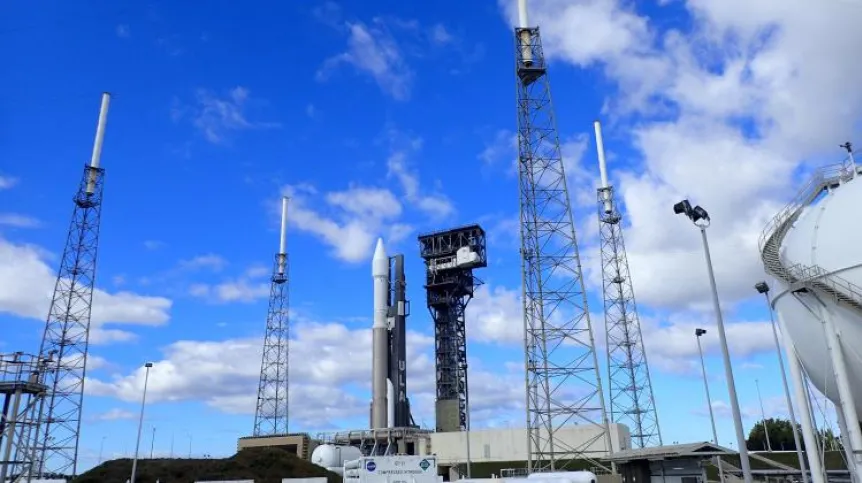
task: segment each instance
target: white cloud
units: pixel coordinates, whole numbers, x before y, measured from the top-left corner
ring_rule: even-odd
[[[189,286],[189,294],[195,297],[207,299],[213,302],[221,303],[242,302],[248,303],[269,296],[271,285],[269,280],[264,281],[260,279],[269,274],[267,268],[255,266],[245,271],[242,275],[213,284],[201,283],[195,283]]]
[[[143,242],[144,247],[148,250],[156,250],[165,246],[166,245],[164,242],[156,240],[147,240]]]
[[[126,38],[130,37],[130,29],[129,25],[121,24],[116,27],[116,35],[121,38]]]
[[[317,72],[317,79],[322,81],[327,79],[333,71],[343,64],[350,64],[359,71],[371,77],[385,93],[397,100],[407,100],[410,95],[411,86],[414,75],[407,63],[401,49],[383,19],[376,18],[369,24],[358,22],[347,22],[346,27],[348,35],[347,50],[326,60]]]
[[[10,226],[16,228],[34,228],[40,226],[41,224],[40,220],[30,216],[14,213],[0,213],[0,225]]]
[[[281,124],[274,122],[263,122],[249,120],[247,112],[249,107],[264,102],[250,98],[250,92],[246,87],[238,86],[229,90],[225,96],[221,97],[208,89],[197,89],[196,94],[196,103],[192,106],[184,106],[176,99],[170,115],[175,122],[184,119],[189,119],[194,126],[199,130],[207,141],[214,144],[226,143],[228,134],[232,131],[279,128]]]
[[[388,242],[395,243],[408,235],[413,228],[396,221],[402,210],[400,201],[387,189],[353,186],[343,191],[328,192],[324,197],[327,205],[317,204],[320,208],[310,208],[316,204],[310,201],[318,192],[308,185],[293,185],[282,188],[282,195],[291,197],[289,223],[303,231],[312,233],[332,248],[332,253],[336,258],[353,263],[369,260],[372,255],[372,246],[378,236],[384,236]],[[280,214],[280,204],[271,206],[271,212]]]
[[[501,286],[482,285],[476,290],[474,298],[468,305],[466,310],[467,330],[468,339],[486,343],[523,344],[524,335],[523,316],[523,309],[519,290],[510,290]]]
[[[44,320],[48,312],[56,278],[56,271],[45,262],[46,253],[37,247],[30,245],[20,245],[0,238],[0,311],[26,318]],[[97,288],[93,295],[90,341],[94,344],[111,340],[128,340],[129,336],[125,332],[114,329],[104,329],[105,325],[125,324],[146,325],[161,325],[167,322],[172,302],[167,298],[144,296],[124,291],[112,293]]]
[[[420,185],[418,175],[409,169],[407,151],[400,150],[392,152],[387,160],[388,174],[399,181],[406,199],[420,210],[426,213],[434,219],[441,219],[453,216],[455,208],[451,201],[443,194],[424,194],[420,192]]]
[[[333,428],[339,419],[367,418],[370,385],[371,351],[371,329],[351,329],[340,323],[300,322],[293,327],[290,348],[290,396],[291,425],[309,428]],[[148,385],[148,401],[155,403],[169,401],[199,401],[224,412],[238,414],[252,414],[254,410],[259,371],[262,340],[257,338],[214,341],[177,341],[164,348],[162,359],[154,362]],[[502,417],[500,409],[517,409],[523,406],[523,379],[516,364],[510,365],[508,371],[492,373],[482,367],[481,361],[471,361],[470,374],[473,416],[478,425]],[[434,380],[433,337],[409,331],[407,340],[409,385],[408,389],[417,422],[423,419],[433,421]],[[138,402],[143,385],[144,369],[140,368],[129,374],[109,381],[89,377],[85,385],[89,394],[114,397],[127,402]]]
[[[435,24],[430,30],[430,37],[432,42],[439,45],[443,45],[448,44],[454,41],[453,35],[448,31],[444,25],[440,24]]]
[[[179,264],[181,268],[190,269],[199,269],[203,268],[215,271],[220,271],[229,263],[224,258],[218,255],[210,253],[211,254],[200,255],[187,260],[182,260]]]
[[[137,416],[132,412],[117,408],[113,408],[105,412],[98,414],[89,419],[95,422],[102,421],[109,421],[128,420],[133,419]]]
[[[531,22],[540,25],[547,56],[583,67],[599,67],[616,90],[605,105],[612,129],[629,129],[639,156],[624,168],[612,168],[621,183],[617,188],[628,211],[627,246],[639,303],[670,307],[708,307],[708,285],[698,233],[687,221],[673,216],[670,206],[686,195],[709,211],[713,220],[710,235],[720,293],[726,305],[753,295],[752,283],[763,276],[755,242],[764,224],[797,189],[794,173],[805,162],[840,161],[839,143],[849,139],[862,113],[862,64],[845,62],[854,56],[862,34],[854,25],[860,14],[858,5],[836,2],[819,3],[773,0],[759,2],[753,7],[742,0],[708,0],[681,4],[694,19],[682,30],[660,30],[630,2],[614,0],[538,0],[531,3]],[[511,23],[516,17],[515,2],[499,1]]]
[[[17,185],[20,179],[13,177],[0,175],[0,190],[10,189]]]

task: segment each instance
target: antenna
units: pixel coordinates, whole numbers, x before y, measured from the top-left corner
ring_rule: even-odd
[[[96,179],[96,172],[99,168],[107,118],[108,110],[110,102],[110,93],[104,92],[101,99],[101,104],[96,133],[90,164],[90,173],[87,184],[86,191],[87,195],[92,195],[95,189]]]
[[[605,213],[609,214],[613,212],[613,206],[610,194],[607,172],[601,125],[599,121],[595,121],[594,124],[600,173],[601,181],[600,191]]]

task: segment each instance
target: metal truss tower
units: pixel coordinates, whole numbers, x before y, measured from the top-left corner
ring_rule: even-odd
[[[587,460],[594,466],[606,468],[597,458],[610,450],[610,433],[583,279],[572,213],[551,98],[550,85],[538,27],[527,27],[525,1],[519,2],[520,26],[515,29],[518,118],[519,173],[523,305],[524,309],[528,452],[528,472],[562,470],[576,460]],[[576,444],[558,435],[571,424],[595,428],[593,434]]]
[[[40,348],[40,359],[52,361],[45,369],[42,383],[47,387],[47,392],[38,409],[34,408],[33,419],[40,421],[30,436],[29,444],[36,448],[37,472],[39,476],[52,475],[76,476],[77,462],[92,303],[96,270],[102,202],[104,169],[99,166],[110,98],[109,93],[103,93],[95,141],[90,164],[85,166],[83,176],[74,199],[73,213]]]
[[[487,266],[485,236],[484,230],[477,224],[419,236],[420,253],[426,264],[426,279],[427,305],[434,322],[435,334],[436,388],[436,405],[435,410],[436,430],[445,432],[469,430],[468,408],[469,404],[466,345],[465,309],[475,290],[482,282],[473,276],[473,269]]]
[[[610,403],[610,418],[612,422],[624,424],[630,428],[633,446],[639,448],[661,445],[662,441],[649,371],[622,232],[621,215],[617,207],[613,188],[608,182],[600,122],[594,122],[601,179],[601,187],[597,190],[603,284],[604,306]]]
[[[288,257],[286,249],[286,234],[288,198],[282,199],[282,215],[280,245],[280,250],[275,256],[262,357],[261,369],[254,424],[253,436],[270,436],[288,433],[289,417],[288,405],[289,377],[289,306]]]

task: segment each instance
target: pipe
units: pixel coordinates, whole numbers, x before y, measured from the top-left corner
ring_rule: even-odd
[[[806,392],[805,382],[802,374],[801,363],[796,353],[795,346],[787,330],[782,314],[778,311],[778,319],[784,339],[784,345],[787,356],[797,402],[801,412],[800,419],[802,433],[808,459],[812,483],[825,483],[823,468],[819,455],[818,446],[815,432],[813,428],[811,409]]]
[[[110,93],[104,92],[101,99],[101,104],[95,139],[91,158],[90,167],[86,191],[87,194],[91,195],[95,192],[96,174],[100,166],[100,160],[103,143],[109,105],[110,103]]]
[[[799,433],[800,429],[798,427],[789,387],[787,380],[781,348],[771,300],[767,290],[764,294],[767,300],[770,315],[770,319],[777,353],[782,382],[785,393],[786,402],[789,416],[791,421],[795,446],[802,476],[802,483],[809,483],[808,473],[803,452]]]
[[[843,414],[849,430],[849,440],[854,458],[853,462],[856,468],[856,473],[859,474],[862,469],[862,431],[860,428],[859,421],[855,411],[855,403],[848,375],[840,340],[835,328],[831,313],[821,302],[819,306],[826,336],[827,347],[836,377],[840,410]]]

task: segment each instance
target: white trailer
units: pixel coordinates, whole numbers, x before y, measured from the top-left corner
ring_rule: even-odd
[[[344,462],[344,483],[438,483],[436,456],[395,455],[391,456],[364,457]]]

